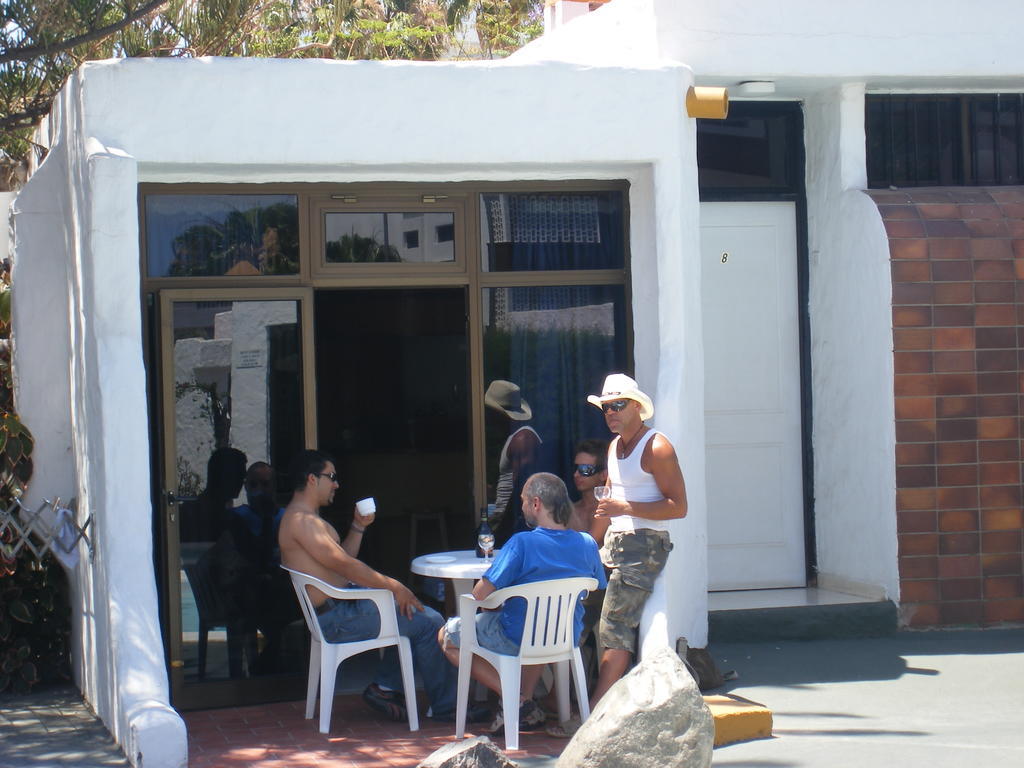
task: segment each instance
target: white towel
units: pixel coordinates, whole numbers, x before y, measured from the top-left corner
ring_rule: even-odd
[[[74,511],[59,506],[56,510],[55,527],[56,535],[51,549],[56,558],[68,569],[74,569],[77,565],[79,560],[78,541],[78,529],[76,525]]]

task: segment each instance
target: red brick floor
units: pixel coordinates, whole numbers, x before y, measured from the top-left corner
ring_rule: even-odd
[[[189,732],[189,768],[218,768],[222,766],[251,766],[255,768],[412,768],[436,749],[454,740],[454,724],[441,724],[424,717],[425,707],[420,710],[421,729],[413,734],[406,725],[384,720],[364,705],[358,695],[342,695],[335,698],[330,735],[319,734],[318,719],[304,720],[304,702],[289,702],[238,708],[188,712],[182,714]],[[567,743],[541,732],[520,734],[520,751],[508,753],[510,757],[558,755]],[[504,737],[495,737],[499,749],[504,747]]]

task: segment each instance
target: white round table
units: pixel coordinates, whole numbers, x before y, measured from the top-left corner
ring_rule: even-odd
[[[420,575],[452,580],[455,595],[470,593],[475,583],[487,570],[493,562],[493,558],[488,559],[476,557],[474,550],[460,550],[422,555],[411,561],[410,572]]]

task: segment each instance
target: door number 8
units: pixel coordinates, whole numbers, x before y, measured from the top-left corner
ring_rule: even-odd
[[[728,262],[729,258],[729,253],[727,252],[723,252],[721,258],[721,263],[725,264],[726,263]]]

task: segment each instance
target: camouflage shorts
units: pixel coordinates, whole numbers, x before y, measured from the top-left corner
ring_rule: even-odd
[[[672,547],[668,532],[641,529],[633,532],[608,532],[601,552],[602,560],[611,570],[601,616],[600,631],[601,644],[606,648],[626,650],[635,654],[636,646],[636,634],[644,607],[657,577],[664,567]]]

